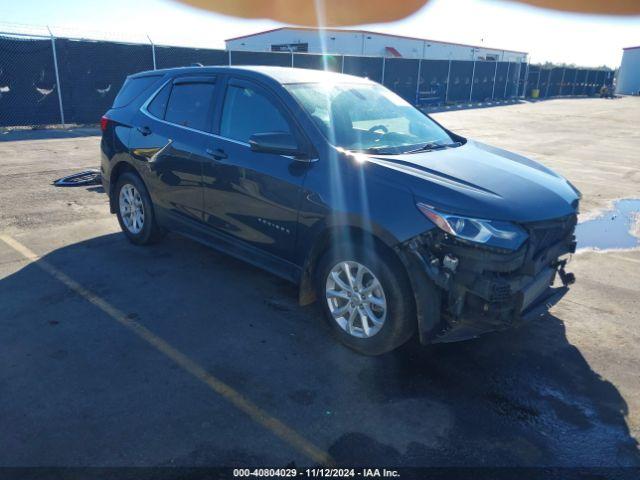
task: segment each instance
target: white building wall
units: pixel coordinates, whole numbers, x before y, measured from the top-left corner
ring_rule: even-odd
[[[285,29],[261,33],[252,36],[226,42],[226,48],[230,50],[271,51],[271,44],[283,44],[308,43],[309,53],[322,53],[346,55],[389,56],[386,47],[393,47],[405,58],[415,58],[455,60],[471,60],[475,58],[486,58],[486,55],[492,55],[501,61],[526,62],[526,54],[523,53],[453,44],[370,33],[331,31]]]
[[[400,38],[397,37],[393,38],[381,35],[368,34],[364,36],[364,55],[371,56],[389,56],[385,49],[387,47],[393,47],[405,58],[422,58],[422,41],[414,39]]]
[[[640,47],[635,48],[630,48],[623,51],[623,56],[617,79],[616,90],[617,93],[628,94],[638,94],[640,91]]]
[[[309,48],[308,53],[330,53],[343,52],[347,55],[362,55],[362,34],[358,33],[344,32],[336,32],[337,34],[328,34],[324,33],[320,34],[312,30],[293,30],[279,30],[257,34],[253,36],[242,38],[235,40],[226,41],[226,49],[231,50],[262,51],[271,51],[271,45],[284,44],[307,43]],[[326,46],[323,50],[323,42]]]

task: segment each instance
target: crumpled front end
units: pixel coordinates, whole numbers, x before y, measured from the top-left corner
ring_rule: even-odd
[[[480,245],[458,239],[436,228],[399,245],[396,250],[406,266],[415,293],[421,343],[451,342],[476,337],[483,333],[512,327],[543,314],[565,294],[575,277],[565,271],[568,255],[575,252],[576,245],[574,232],[578,216],[574,214],[562,218],[522,225],[529,235],[527,242],[515,252]],[[557,276],[563,286],[552,288]]]

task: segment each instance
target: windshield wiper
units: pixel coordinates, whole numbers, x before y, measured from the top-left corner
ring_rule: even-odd
[[[456,147],[462,145],[461,142],[455,142],[448,144],[440,144],[428,142],[424,144],[417,148],[403,152],[403,154],[408,154],[420,152],[425,151],[429,151],[447,148],[451,148]]]
[[[392,155],[399,154],[397,147],[387,147],[381,146],[379,147],[371,147],[366,149],[352,150],[358,152],[374,154],[383,155]]]
[[[460,142],[455,142],[447,144],[441,144],[430,142],[423,144],[420,147],[406,151],[401,150],[402,146],[383,146],[371,147],[363,149],[351,150],[354,151],[371,154],[384,155],[398,155],[414,153],[426,151],[457,147],[463,144]]]

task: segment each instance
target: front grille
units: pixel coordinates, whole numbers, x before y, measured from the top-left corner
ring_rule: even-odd
[[[496,282],[493,286],[490,297],[490,302],[502,302],[506,301],[510,298],[511,294],[511,288],[509,284],[497,284]]]
[[[567,238],[572,235],[576,225],[577,220],[577,216],[575,214],[558,219],[548,221],[532,223],[525,225],[529,234],[531,245],[534,250],[534,255]]]

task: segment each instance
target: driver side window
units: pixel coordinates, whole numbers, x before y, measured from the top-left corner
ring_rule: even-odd
[[[275,105],[261,92],[250,87],[231,85],[227,89],[223,107],[220,131],[221,136],[248,143],[250,138],[253,134],[260,133],[275,132],[292,133],[288,123]]]

